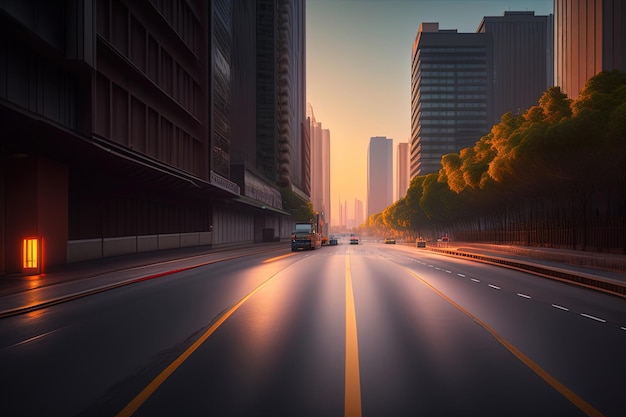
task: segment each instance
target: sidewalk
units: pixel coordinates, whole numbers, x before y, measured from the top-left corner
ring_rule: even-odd
[[[34,276],[14,275],[0,276],[0,318],[28,312],[106,290],[198,267],[220,261],[251,255],[256,253],[289,249],[288,243],[265,243],[259,244],[213,249],[205,247],[193,247],[143,253],[88,261],[51,268],[43,274]]]

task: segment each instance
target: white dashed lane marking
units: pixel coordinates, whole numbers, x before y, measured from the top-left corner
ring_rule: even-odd
[[[597,321],[604,323],[606,322],[606,320],[584,313],[580,313],[581,316]]]
[[[430,264],[417,259],[406,257],[402,257],[404,258],[432,268],[436,270],[445,272],[451,274],[455,273],[453,271]],[[583,317],[602,323],[607,323],[607,320],[602,318],[585,313],[578,313]],[[552,307],[565,312],[570,312],[570,309],[564,306],[556,304],[551,304]],[[522,298],[527,299],[532,299],[532,296],[527,294],[521,293],[516,293],[516,295]],[[501,287],[493,284],[486,284],[491,288],[497,290],[501,290]],[[466,274],[460,273],[456,273],[457,276],[463,278],[467,278]],[[469,279],[474,282],[478,283],[482,282],[476,278],[470,277]],[[626,326],[619,326],[620,330],[626,331]]]

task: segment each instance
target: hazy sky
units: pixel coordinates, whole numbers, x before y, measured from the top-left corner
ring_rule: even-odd
[[[439,29],[456,29],[460,32],[475,32],[484,16],[501,16],[504,11],[534,11],[536,15],[553,14],[553,0],[307,0],[307,102],[312,105],[316,120],[322,123],[322,127],[331,130],[331,213],[333,225],[339,218],[339,203],[347,200],[349,212],[354,213],[354,198],[360,199],[366,206],[367,180],[367,147],[371,136],[385,136],[394,140],[394,188],[397,144],[410,140],[410,73],[412,48],[421,22],[439,22]]]

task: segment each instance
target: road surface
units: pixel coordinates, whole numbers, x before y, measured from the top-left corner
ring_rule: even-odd
[[[293,254],[288,245],[273,252],[220,262],[108,291],[0,321],[1,415],[22,416],[153,416],[157,415],[250,416],[618,416],[623,415],[626,389],[626,301],[616,297],[493,266],[443,256],[410,247],[367,242],[354,246],[341,241],[339,245]]]

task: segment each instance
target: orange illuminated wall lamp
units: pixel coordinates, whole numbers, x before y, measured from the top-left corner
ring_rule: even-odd
[[[43,239],[39,237],[29,237],[23,239],[22,261],[22,269],[23,273],[34,274],[41,274],[43,271]]]

